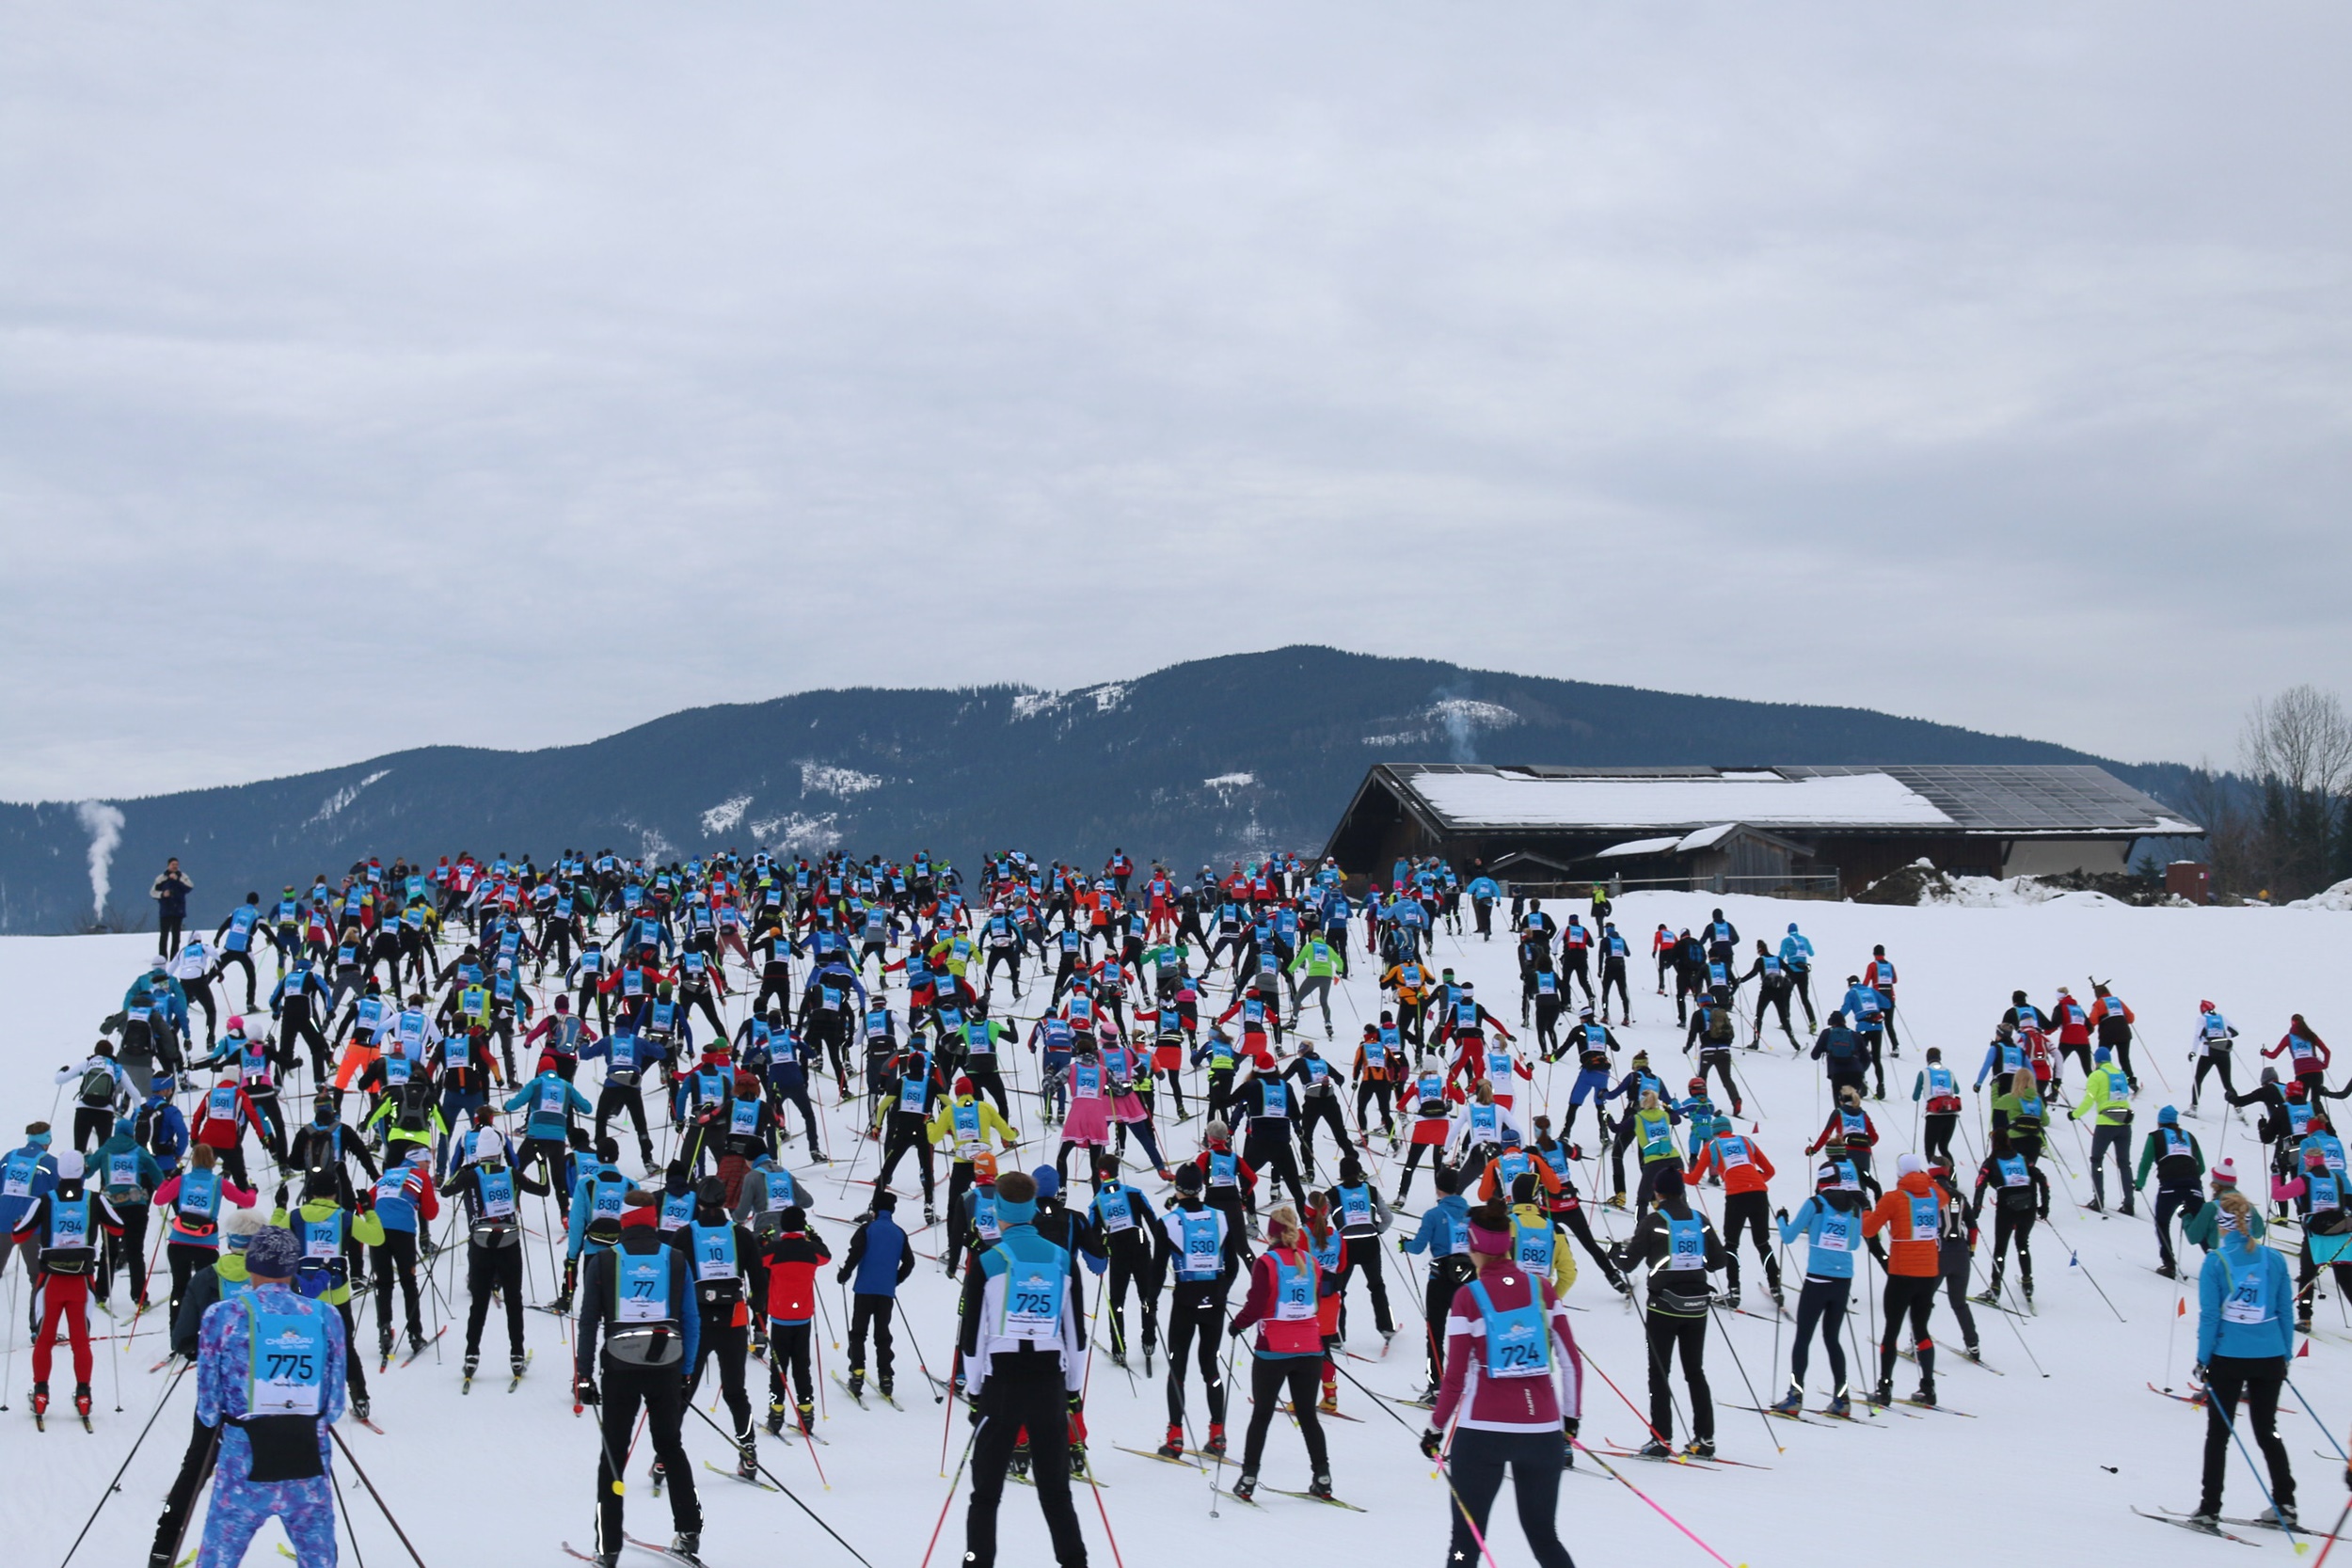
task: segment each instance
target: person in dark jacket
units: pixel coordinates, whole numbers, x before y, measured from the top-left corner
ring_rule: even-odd
[[[853,1277],[848,1387],[853,1398],[862,1397],[865,1383],[866,1341],[869,1327],[875,1342],[876,1386],[885,1400],[894,1392],[892,1319],[898,1289],[914,1272],[914,1256],[911,1242],[895,1219],[896,1195],[884,1189],[876,1193],[871,1214],[854,1234],[836,1275],[837,1283],[850,1284]]]
[[[151,884],[151,895],[157,904],[158,928],[158,953],[167,958],[177,952],[180,945],[187,909],[187,898],[193,888],[192,880],[184,874],[177,857],[167,859],[165,870]]]

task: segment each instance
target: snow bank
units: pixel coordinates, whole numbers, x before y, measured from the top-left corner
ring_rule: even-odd
[[[2352,879],[2345,879],[2309,898],[2295,901],[2284,907],[2292,909],[2342,911],[2352,911]]]

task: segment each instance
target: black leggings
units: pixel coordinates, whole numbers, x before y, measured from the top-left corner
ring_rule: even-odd
[[[751,1407],[744,1381],[749,1337],[748,1327],[732,1325],[733,1303],[703,1311],[696,1360],[686,1385],[686,1396],[691,1402],[698,1387],[704,1363],[715,1355],[719,1366],[723,1399],[734,1420],[734,1432],[739,1443],[751,1440],[753,1432]]]
[[[1951,1141],[1958,1119],[1958,1112],[1930,1112],[1925,1115],[1924,1151],[1930,1164],[1952,1161]]]
[[[417,1272],[418,1238],[417,1232],[386,1227],[384,1243],[373,1249],[373,1281],[380,1342],[389,1342],[393,1333],[393,1291],[396,1280],[403,1295],[407,1328],[412,1337],[421,1335],[421,1300]]]
[[[780,1404],[786,1402],[785,1371],[788,1366],[792,1375],[794,1399],[802,1405],[813,1401],[811,1322],[804,1320],[794,1323],[772,1320],[769,1323],[771,1349],[771,1402]]]
[[[1454,1511],[1448,1564],[1469,1564],[1479,1560],[1492,1508],[1508,1467],[1520,1526],[1538,1568],[1573,1568],[1573,1560],[1557,1535],[1556,1522],[1558,1492],[1565,1456],[1565,1437],[1551,1432],[1508,1433],[1464,1427],[1455,1431],[1448,1460],[1449,1480],[1460,1506]]]
[[[1219,1370],[1218,1352],[1225,1305],[1216,1281],[1176,1281],[1167,1325],[1168,1368],[1167,1397],[1169,1425],[1182,1425],[1185,1416],[1184,1384],[1186,1353],[1198,1335],[1198,1360],[1206,1390],[1210,1422],[1221,1427],[1226,1418],[1226,1391]]]
[[[1306,1445],[1312,1475],[1320,1477],[1328,1475],[1327,1450],[1317,1410],[1318,1385],[1323,1357],[1318,1354],[1254,1356],[1251,1369],[1252,1409],[1247,1430],[1242,1465],[1243,1473],[1253,1476],[1260,1468],[1266,1434],[1285,1390]]]
[[[2266,1462],[2273,1502],[2281,1507],[2293,1506],[2296,1488],[2288,1454],[2275,1429],[2276,1413],[2286,1374],[2285,1357],[2249,1358],[2216,1354],[2210,1359],[2201,1509],[2217,1514],[2222,1503],[2224,1479],[2233,1433],[2241,1441],[2249,1423]],[[2242,1397],[2249,1408],[2244,1415],[2237,1409]]]
[[[1807,1276],[1800,1291],[1789,1367],[1790,1390],[1802,1393],[1809,1362],[1810,1340],[1819,1323],[1824,1351],[1838,1394],[1846,1392],[1848,1369],[1840,1336],[1850,1303],[1851,1277]]]
[[[494,1288],[502,1295],[512,1355],[525,1354],[522,1251],[519,1243],[509,1246],[486,1246],[469,1243],[468,1289],[470,1296],[466,1349],[469,1357],[478,1354]]]
[[[1711,1441],[1714,1432],[1711,1394],[1704,1368],[1708,1318],[1661,1312],[1653,1307],[1645,1316],[1649,1357],[1649,1423],[1660,1441],[1670,1441],[1675,1419],[1671,1374],[1673,1361],[1678,1348],[1691,1399],[1691,1424],[1693,1437]]]
[[[1889,1275],[1885,1279],[1883,1305],[1883,1320],[1880,1351],[1881,1383],[1891,1382],[1903,1320],[1908,1313],[1922,1381],[1931,1383],[1933,1375],[1933,1345],[1928,1327],[1941,1276]]]
[[[2209,1053],[2200,1057],[2192,1084],[2191,1103],[2194,1110],[2203,1082],[2210,1072],[2218,1076],[2226,1092],[2234,1095],[2230,1058],[2226,1053]]]
[[[2008,1251],[2013,1243],[2017,1256],[2021,1282],[2029,1291],[2032,1285],[2033,1268],[2030,1251],[2030,1233],[2036,1215],[2031,1209],[2014,1211],[1995,1209],[1994,1254],[1992,1265],[1993,1285],[1997,1289]]]
[[[1721,1238],[1730,1260],[1726,1275],[1727,1284],[1736,1291],[1739,1284],[1739,1249],[1742,1235],[1752,1231],[1756,1248],[1763,1262],[1769,1285],[1776,1291],[1780,1285],[1781,1272],[1770,1240],[1769,1193],[1760,1191],[1726,1195]]]

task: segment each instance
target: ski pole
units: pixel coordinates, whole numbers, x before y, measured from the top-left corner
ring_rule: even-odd
[[[423,1560],[371,1481],[336,1427],[329,1425],[327,1430],[335,1444],[354,1469],[355,1474],[368,1492],[419,1568],[426,1568]]]
[[[829,1525],[758,1460],[755,1450],[755,1465],[765,1478],[823,1529],[852,1557],[868,1568],[873,1566]],[[734,1438],[713,1419],[697,1406],[690,1406],[695,1415],[733,1445]]]
[[[2347,1520],[2352,1520],[2352,1500],[2348,1500],[2329,1532],[2327,1542],[2314,1564],[2314,1568],[2322,1568],[2338,1539],[2340,1539]]]
[[[350,1542],[355,1560],[359,1568],[364,1568],[364,1559],[359,1549],[356,1529],[341,1487],[339,1477],[331,1464],[326,1467],[336,1498],[336,1512],[342,1521],[346,1537]]]
[[[2070,1255],[2070,1267],[2078,1269],[2118,1318],[2119,1323],[2127,1322],[2087,1268],[2080,1264],[2077,1251],[2072,1243],[2067,1242],[2056,1226],[2051,1225],[2053,1234],[2058,1236],[2062,1244],[2068,1244]],[[2045,1219],[2043,1223],[2050,1223]]]
[[[16,1337],[14,1326],[18,1299],[18,1287],[15,1275],[11,1275],[8,1284],[8,1302],[6,1320],[0,1320],[0,1330],[5,1330],[5,1354],[0,1354],[0,1411],[8,1410],[8,1395],[12,1380],[14,1347]],[[15,1243],[11,1239],[4,1244],[12,1248]]]
[[[156,1405],[105,1491],[62,1560],[60,1568],[70,1563],[106,1503],[114,1494],[120,1490],[120,1481],[167,1403],[192,1364],[183,1364],[174,1371]]]
[[[1480,1550],[1491,1568],[1497,1568],[1494,1557],[1475,1518],[1444,1471],[1442,1455],[1436,1474],[1445,1484]],[[1413,1432],[1412,1425],[1402,1418],[1387,1402],[1368,1388],[1343,1368],[1334,1363],[1334,1369],[1372,1399],[1375,1403],[1413,1435],[1417,1444],[1422,1440],[1422,1433]],[[1454,1433],[1449,1433],[1444,1454],[1449,1455]]]
[[[2352,1455],[2347,1455],[2344,1447],[2333,1438],[2332,1431],[2309,1403],[2290,1376],[2286,1381],[2288,1386],[2295,1394],[2298,1402],[2327,1435],[2331,1446],[2336,1447],[2340,1457],[2345,1457],[2348,1465],[2352,1465]]]
[[[1619,1481],[1686,1537],[1724,1568],[1734,1568],[1730,1561],[1635,1485],[1602,1456],[1595,1452],[1578,1439],[1571,1438],[1572,1445],[1595,1460],[1608,1475]]]
[[[2266,1501],[2271,1507],[2272,1518],[2286,1535],[2298,1555],[2309,1548],[2298,1537],[2298,1532],[2280,1516],[2276,1499],[2272,1495],[2261,1466],[2257,1465],[2241,1434],[2236,1431],[2235,1422],[2238,1403],[2232,1400],[2224,1413],[2225,1425]],[[2212,1409],[2222,1402],[2216,1397],[2208,1407],[2209,1418]]]
[[[1720,1324],[1720,1315],[1718,1321],[1724,1345],[1731,1354],[1744,1385],[1747,1389],[1768,1433],[1768,1440],[1772,1441],[1776,1452],[1785,1452],[1786,1449],[1772,1436],[1768,1416],[1764,1415],[1763,1402],[1756,1393],[1732,1340],[1728,1326]],[[1776,1338],[1778,1319],[1775,1315]]]
[[[961,1479],[975,1447],[980,1431],[986,1424],[989,1418],[983,1416],[980,1421],[975,1425],[949,1487],[919,1568],[927,1568],[935,1547],[948,1511],[960,1488]]]
[[[914,1335],[911,1320],[905,1309],[903,1299],[894,1294],[894,1304],[906,1333],[909,1344],[915,1350],[919,1367],[927,1380],[933,1386],[935,1403],[945,1403],[944,1385],[929,1370],[927,1360]]]
[[[1637,1418],[1658,1442],[1671,1448],[1667,1438],[1651,1424],[1646,1414],[1634,1403],[1597,1363],[1589,1354],[1581,1351],[1584,1364],[1592,1368]]]

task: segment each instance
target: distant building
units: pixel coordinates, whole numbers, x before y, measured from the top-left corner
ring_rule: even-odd
[[[1776,886],[1852,893],[1923,857],[1948,874],[1998,877],[2124,871],[2137,840],[2201,836],[2203,830],[2096,766],[1873,766],[1615,768],[1445,764],[1383,764],[1371,768],[1326,845],[1344,871],[1384,882],[1399,856],[1439,854],[1460,869],[1478,863],[1499,879],[1532,883],[1623,878],[1627,882],[1679,880],[1736,891],[1770,892]]]

